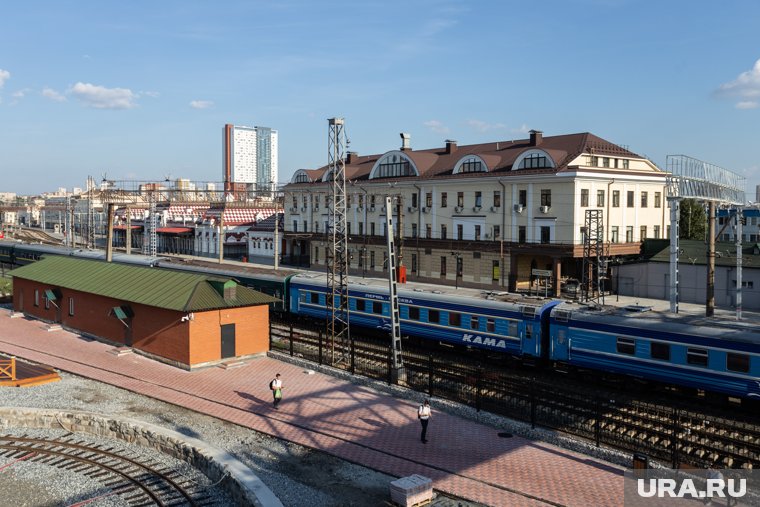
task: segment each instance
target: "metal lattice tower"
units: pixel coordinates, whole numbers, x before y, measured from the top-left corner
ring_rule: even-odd
[[[386,196],[385,210],[386,216],[386,232],[388,259],[389,295],[391,322],[392,352],[393,356],[392,361],[393,366],[396,376],[396,380],[403,376],[403,361],[401,351],[401,343],[400,324],[399,305],[397,291],[397,265],[394,238],[392,196]]]
[[[143,254],[155,257],[157,254],[157,222],[156,199],[153,191],[149,191],[149,203],[148,232],[147,237],[143,237]]]
[[[66,195],[66,202],[65,223],[64,227],[66,238],[66,246],[70,247],[74,247],[74,236],[75,230],[73,221],[74,211],[73,207],[74,203],[70,195]]]
[[[95,182],[94,178],[90,176],[87,181],[88,189],[87,218],[87,234],[85,242],[87,248],[95,248],[95,214],[93,201],[94,195],[94,190]]]
[[[326,259],[328,304],[331,309],[331,318],[327,324],[327,333],[330,340],[333,364],[346,358],[350,345],[348,296],[348,256],[346,206],[345,157],[347,143],[343,118],[329,118],[328,153],[328,174],[331,181],[328,203],[328,234],[331,240],[331,244],[327,251]],[[340,351],[336,356],[336,345]]]
[[[583,262],[581,286],[581,301],[596,301],[604,304],[603,279],[606,275],[606,259],[604,255],[604,233],[603,210],[585,210],[585,230],[583,246]]]

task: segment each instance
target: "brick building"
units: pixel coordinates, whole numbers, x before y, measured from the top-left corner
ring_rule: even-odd
[[[162,361],[188,369],[229,358],[264,353],[269,349],[269,304],[277,299],[239,285],[232,279],[199,274],[57,256],[51,256],[13,271],[13,309],[35,318],[59,324],[65,327],[108,342],[129,347]]]

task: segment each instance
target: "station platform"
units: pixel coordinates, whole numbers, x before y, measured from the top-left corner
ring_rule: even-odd
[[[114,347],[64,330],[49,331],[45,323],[24,318],[10,318],[10,310],[0,309],[0,352],[99,381],[206,414],[348,460],[397,477],[419,474],[432,479],[435,490],[490,506],[623,506],[623,471],[621,467],[551,445],[518,437],[500,438],[498,429],[436,410],[434,398],[427,445],[420,442],[420,425],[416,415],[418,404],[264,356],[246,360],[243,366],[228,369],[215,367],[189,372],[134,354],[113,354]],[[282,374],[284,399],[277,410],[273,409],[271,392],[267,386],[276,372]]]

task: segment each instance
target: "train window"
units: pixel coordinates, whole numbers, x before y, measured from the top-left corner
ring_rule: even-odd
[[[726,366],[727,371],[733,371],[737,372],[748,373],[750,368],[750,356],[746,354],[727,353]]]
[[[516,337],[518,337],[518,324],[519,323],[511,321],[513,322],[509,322],[509,336]]]
[[[410,307],[412,306],[408,307],[409,311],[409,318],[415,320],[419,320],[420,318],[420,311],[418,307]]]
[[[34,306],[38,307],[39,305],[39,290],[37,289],[35,289],[34,294]]]
[[[429,310],[428,313],[428,322],[433,323],[439,323],[440,321],[440,312],[437,310]]]
[[[361,312],[365,311],[365,300],[361,299],[357,299],[355,300],[356,304],[356,310]]]
[[[73,316],[74,314],[74,300],[71,296],[69,299],[69,316]]]
[[[380,314],[382,314],[382,304],[381,302],[373,301],[373,313]]]
[[[310,299],[312,304],[319,304],[319,294],[317,293],[312,292],[310,295]]]
[[[529,323],[525,328],[525,339],[532,339],[532,333],[533,329],[531,325]]]
[[[461,314],[453,312],[449,312],[449,325],[454,326],[461,326]]]
[[[494,319],[489,318],[486,322],[486,330],[489,332],[495,332],[495,323]]]
[[[635,340],[627,338],[617,338],[617,352],[622,354],[635,355]]]
[[[655,359],[669,361],[670,359],[670,345],[668,344],[657,342],[651,342],[650,347],[650,354],[652,359]]]
[[[701,366],[708,366],[708,352],[706,349],[688,348],[687,351],[687,363],[692,365]]]
[[[478,318],[477,316],[473,316],[471,317],[470,328],[474,330],[475,330],[479,329],[479,325]]]

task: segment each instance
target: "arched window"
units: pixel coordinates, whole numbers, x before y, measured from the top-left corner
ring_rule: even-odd
[[[551,168],[555,167],[554,162],[548,154],[542,150],[530,150],[520,155],[516,161],[515,166],[518,169],[528,169]]]
[[[487,172],[488,169],[484,161],[479,157],[475,155],[470,155],[460,159],[454,167],[453,174],[483,172]]]
[[[381,157],[375,164],[370,174],[370,179],[381,178],[387,178],[409,176],[417,176],[418,172],[412,161],[404,154],[397,151],[388,153]]]
[[[312,181],[311,180],[306,172],[302,170],[297,170],[299,171],[296,171],[292,179],[292,183],[309,183]]]

